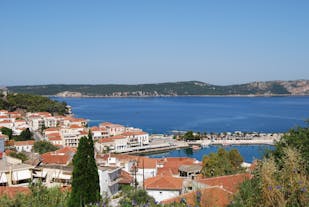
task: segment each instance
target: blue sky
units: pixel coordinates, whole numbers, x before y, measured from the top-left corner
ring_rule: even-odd
[[[77,0],[21,1],[1,0],[0,8],[0,85],[50,84],[55,83],[84,83],[95,84],[118,83],[132,84],[137,83],[151,83],[173,81],[196,80],[223,85],[253,81],[309,79],[309,1],[277,0],[215,0],[211,1],[201,0],[188,1],[178,0],[122,0],[81,1]]]

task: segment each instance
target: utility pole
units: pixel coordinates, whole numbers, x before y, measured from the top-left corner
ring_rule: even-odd
[[[144,158],[143,161],[143,190],[145,190],[144,187],[145,189],[144,184]]]

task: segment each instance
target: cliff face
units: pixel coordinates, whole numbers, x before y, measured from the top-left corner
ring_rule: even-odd
[[[256,82],[234,85],[224,86],[212,85],[207,83],[196,81],[150,84],[126,85],[115,85],[111,84],[101,85],[49,85],[27,86],[13,86],[8,88],[12,92],[45,95],[53,95],[67,97],[97,96],[100,97],[116,97],[139,96],[175,96],[198,95],[309,95],[309,80],[297,80],[295,81],[278,81]]]
[[[309,95],[309,80],[299,80],[297,81],[282,81],[281,84],[282,85],[293,95]]]

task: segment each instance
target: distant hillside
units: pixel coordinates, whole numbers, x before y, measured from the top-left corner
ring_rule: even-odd
[[[126,85],[107,84],[105,85],[47,85],[25,86],[14,86],[8,87],[9,91],[12,92],[42,95],[51,95],[69,97],[94,96],[119,97],[126,96],[175,96],[198,95],[309,95],[309,80],[298,80],[296,81],[279,81],[255,82],[244,84],[224,86],[213,85],[202,82],[196,81],[166,83],[150,84]]]

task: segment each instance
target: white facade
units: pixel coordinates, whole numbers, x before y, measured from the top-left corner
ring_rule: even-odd
[[[60,130],[60,134],[63,140],[63,141],[64,146],[74,147],[78,147],[78,145],[79,141],[82,136],[79,135],[81,134],[79,130],[68,128],[63,128]]]
[[[57,119],[54,117],[47,117],[43,119],[45,120],[44,121],[45,127],[49,128],[52,127],[56,127],[57,125]]]
[[[109,197],[113,195],[119,191],[119,185],[118,183],[120,178],[121,172],[121,168],[116,168],[102,167],[98,167],[99,180],[100,188],[100,193],[104,198],[105,196]]]
[[[139,168],[136,173],[136,179],[139,184],[142,185],[144,179],[145,180],[149,178],[154,177],[157,175],[157,169],[155,168],[145,168],[144,170]]]
[[[14,125],[13,122],[5,120],[0,122],[0,127],[4,127],[12,129]]]
[[[19,141],[23,143],[22,144],[18,143],[20,144],[15,144],[15,147],[18,152],[31,152],[33,147],[34,141]]]
[[[149,196],[152,196],[157,202],[161,202],[161,201],[175,197],[177,197],[181,195],[181,191],[175,190],[146,190]]]
[[[29,123],[32,129],[32,130],[36,131],[40,129],[42,129],[42,127],[43,127],[45,123],[43,118],[39,117],[34,117],[36,118],[31,118],[30,122]]]

